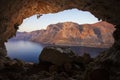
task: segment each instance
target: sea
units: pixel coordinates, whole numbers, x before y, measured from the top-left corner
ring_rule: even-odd
[[[28,62],[38,63],[39,61],[39,56],[44,47],[49,46],[51,45],[37,43],[28,41],[24,41],[22,40],[20,41],[9,41],[6,43],[5,43],[7,51],[7,56],[13,59],[18,59]],[[71,50],[77,55],[80,56],[84,54],[85,53],[87,53],[91,55],[92,58],[93,56],[93,58],[100,54],[102,52],[108,49],[109,48],[101,48],[91,47],[77,46],[66,46],[72,49]]]

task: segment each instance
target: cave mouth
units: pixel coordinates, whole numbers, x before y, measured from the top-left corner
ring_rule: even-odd
[[[111,47],[113,43],[112,41],[115,40],[111,37],[112,35],[111,33],[114,31],[105,29],[105,31],[110,32],[106,35],[101,33],[101,30],[103,29],[104,31],[104,28],[107,23],[108,22],[99,23],[103,21],[102,20],[100,21],[93,15],[90,12],[78,10],[79,9],[73,8],[75,9],[68,10],[64,10],[64,11],[52,14],[53,13],[47,14],[37,14],[23,20],[23,23],[19,26],[19,30],[18,27],[17,23],[16,25],[18,30],[15,38],[14,36],[12,39],[8,40],[8,43],[6,43],[6,46],[8,54],[11,58],[15,58],[20,59],[29,62],[39,63],[38,62],[39,55],[42,50],[46,45],[46,43],[41,45],[41,44],[36,43],[37,41],[36,42],[37,37],[35,40],[27,39],[30,38],[30,35],[26,35],[31,33],[35,34],[33,37],[40,35],[39,33],[38,33],[40,29],[43,30],[43,29],[47,29],[47,26],[54,25],[56,26],[56,24],[61,24],[65,23],[69,28],[69,23],[71,26],[71,23],[76,26],[76,24],[79,25],[80,28],[77,29],[81,29],[78,31],[82,31],[80,33],[83,31],[83,34],[81,34],[81,38],[82,37],[86,38],[85,41],[86,42],[85,44],[81,42],[81,45],[78,45],[78,42],[75,42],[76,45],[73,45],[75,44],[69,42],[69,44],[67,43],[69,45],[62,45],[65,46],[71,46],[72,50],[77,54],[75,55],[79,55],[79,56],[85,53],[88,53],[93,57],[97,56],[98,54],[99,53],[109,48],[108,47],[108,46]],[[93,44],[94,43],[90,44],[89,43],[92,41],[94,37],[100,38],[98,39],[100,40],[94,40],[98,46],[94,47]],[[74,35],[67,35],[70,36],[70,41],[77,41],[78,37],[74,38]],[[110,37],[108,40],[107,39],[104,43],[101,39],[107,37],[107,35]],[[101,44],[104,44],[106,41],[107,43],[109,39],[109,42],[111,43],[105,45],[101,47]],[[48,42],[48,46],[50,44],[54,45],[58,45],[57,43],[53,42],[49,43]],[[11,47],[11,45],[14,46],[14,47],[17,46],[15,51],[15,48]],[[93,29],[89,28],[91,26],[95,27]],[[112,30],[111,24],[108,24]],[[17,38],[16,37],[23,38],[17,40]],[[12,45],[10,42],[13,39]],[[89,39],[89,36],[91,36],[91,39]],[[81,39],[81,41],[84,41],[84,39]],[[88,45],[88,43],[91,46],[85,46]],[[52,37],[53,37],[53,35],[49,35]],[[53,19],[58,18],[55,20]],[[38,31],[35,33],[33,32]],[[87,36],[88,38],[84,37]],[[84,27],[86,28],[84,29],[83,26]],[[103,27],[102,28],[98,28],[101,27]],[[94,36],[95,34],[97,36]],[[104,37],[102,36],[103,34],[104,36]],[[72,34],[72,29],[71,32]],[[93,35],[91,34],[94,33]],[[89,34],[91,35],[86,35]],[[18,41],[20,42],[15,42]],[[36,55],[31,55],[34,54]],[[79,14],[80,12],[80,16]],[[81,18],[82,16],[82,20]],[[14,51],[14,55],[13,53]],[[59,17],[56,17],[57,16]],[[98,23],[100,24],[97,24]],[[37,28],[34,28],[35,27]],[[90,29],[90,32],[89,30]],[[22,40],[24,41],[21,41]],[[82,46],[84,47],[81,47]],[[37,52],[34,52],[35,51]]]
[[[53,24],[61,23],[66,22],[73,22],[79,24],[91,24],[96,23],[100,21],[103,21],[101,20],[98,21],[98,18],[97,18],[91,13],[87,11],[83,11],[76,8],[71,8],[73,9],[69,9],[61,11],[56,13],[40,14],[36,14],[24,19],[20,26],[19,27],[18,31],[21,32],[29,32],[41,29],[46,29],[48,25]]]
[[[119,13],[120,7],[118,7],[120,4],[120,0],[114,1],[116,0],[108,0],[110,1],[104,0],[0,0],[0,29],[0,75],[1,73],[0,78],[2,80],[16,80],[19,78],[20,80],[29,79],[27,80],[36,79],[49,79],[48,77],[55,79],[61,79],[59,80],[66,79],[66,80],[73,79],[92,80],[115,80],[120,79],[119,73],[120,71],[119,66],[120,68],[120,60],[119,56],[120,50],[120,35],[119,37],[120,31],[120,17]],[[55,13],[66,9],[70,9],[73,8],[77,8],[82,10],[89,11],[94,14],[97,18],[101,19],[104,21],[106,21],[115,25],[116,29],[113,34],[114,39],[115,41],[112,47],[107,51],[103,54],[98,57],[89,64],[88,65],[86,64],[82,66],[75,63],[75,66],[76,67],[78,67],[81,69],[77,69],[75,68],[75,72],[74,69],[74,67],[71,67],[71,65],[74,65],[74,63],[70,65],[69,63],[64,66],[55,68],[57,67],[53,65],[51,66],[41,66],[47,68],[47,74],[46,72],[42,72],[39,70],[40,68],[39,64],[31,65],[35,68],[27,67],[23,67],[27,65],[25,65],[19,61],[14,60],[16,61],[9,59],[11,58],[6,57],[7,54],[6,49],[4,43],[9,39],[15,35],[19,25],[22,23],[23,19],[24,19],[34,14],[40,14]],[[59,72],[53,70],[59,69],[60,72],[62,68],[66,68],[61,72],[63,73],[59,75]],[[55,74],[51,74],[51,70],[55,72]],[[96,30],[95,28],[97,34],[99,34],[99,30]],[[69,74],[69,72],[75,74],[73,75]],[[67,71],[64,73],[65,69]],[[58,60],[54,60],[52,61],[56,61]],[[50,69],[49,71],[48,73],[48,69]],[[83,69],[80,68],[84,67]],[[83,73],[85,74],[80,74]],[[69,75],[71,76],[66,76]]]

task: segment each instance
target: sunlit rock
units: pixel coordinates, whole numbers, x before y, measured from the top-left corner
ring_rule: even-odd
[[[24,19],[35,14],[53,13],[67,9],[76,8],[89,11],[93,14],[98,18],[111,23],[115,25],[120,25],[120,9],[119,4],[120,6],[120,0],[0,0],[0,52],[1,50],[0,55],[5,56],[6,54],[6,50],[4,50],[5,48],[1,45],[5,42],[14,35],[15,35],[16,31],[17,28],[15,24],[21,24],[23,20]],[[120,60],[119,52],[120,54],[119,47],[120,47],[119,42],[120,44],[119,31],[120,31],[117,27],[116,29],[117,29],[114,34],[115,42],[115,43],[112,47],[107,53],[103,54],[99,60],[102,62],[107,59],[111,59],[111,60],[116,63],[110,66],[112,73],[112,75],[110,75],[111,80],[118,80],[120,79],[119,75],[120,76],[119,72],[120,72],[119,66],[119,58]],[[26,76],[22,73],[21,75],[19,71],[19,73],[12,73],[14,74],[8,73],[4,73],[8,75],[1,74],[0,77],[3,80],[15,80],[19,79],[24,80],[34,80],[41,79],[37,76],[40,74],[35,74],[28,76],[27,74]],[[58,54],[63,55],[62,57],[60,56],[53,56],[49,59],[50,54],[52,53],[47,52],[45,56],[48,54],[49,56],[45,57],[47,58],[43,58],[43,60],[45,59],[45,61],[50,61],[54,64],[60,65],[64,63],[63,62],[64,61],[68,62],[72,62],[71,61],[70,57],[67,56],[62,54],[59,50],[57,51],[56,50],[52,52],[58,52]],[[103,69],[100,68],[100,70],[92,70],[94,71],[90,74],[94,77],[90,77],[89,80],[109,80],[109,76],[108,72]],[[62,80],[68,80],[68,78],[62,77],[59,75],[58,75],[53,78],[57,80],[59,79]],[[59,61],[58,59],[58,62],[54,60],[57,60],[57,58],[62,60],[63,59],[63,61]],[[24,77],[24,79],[20,79]],[[9,79],[8,77],[9,74]],[[63,50],[62,52],[64,52]],[[42,58],[40,59],[42,60]],[[65,57],[65,61],[64,59]],[[95,64],[97,64],[96,62]],[[2,67],[2,64],[1,65]],[[10,71],[10,68],[9,69]]]
[[[11,0],[13,1],[5,0],[1,0],[0,3],[0,28],[1,26],[0,33],[0,39],[1,37],[2,41],[5,41],[12,37],[16,32],[16,28],[13,26],[16,24],[21,24],[23,20],[24,19],[35,14],[42,14],[53,13],[67,9],[75,8],[87,11],[89,11],[98,18],[103,19],[101,20],[109,22],[115,25],[119,25],[120,21],[119,22],[120,15],[119,10],[120,8],[116,6],[119,6],[119,1],[109,0],[110,1],[100,0],[95,1],[91,0],[76,0],[72,1],[66,0],[59,1],[51,0],[44,1],[38,0],[16,0],[18,1]],[[112,5],[114,6],[111,6]]]

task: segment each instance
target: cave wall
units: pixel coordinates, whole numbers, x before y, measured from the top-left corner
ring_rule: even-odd
[[[120,14],[119,10],[120,10],[119,4],[120,6],[120,1],[118,0],[0,0],[0,55],[2,56],[6,56],[6,50],[4,44],[5,41],[6,43],[8,39],[15,35],[19,25],[22,23],[23,19],[24,19],[31,16],[35,14],[40,14],[55,13],[66,9],[70,9],[75,8],[86,11],[89,11],[94,15],[100,20],[101,18],[104,21],[106,21],[115,25],[117,25],[117,29],[114,33],[115,40],[118,42],[119,37],[118,36],[120,29],[119,31],[120,19]]]

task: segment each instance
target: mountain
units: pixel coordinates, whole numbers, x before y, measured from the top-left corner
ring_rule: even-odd
[[[31,37],[31,33],[25,32],[18,32],[17,31],[16,36],[12,37],[14,38],[9,39],[9,41],[13,41],[22,40],[29,40]]]
[[[76,23],[71,22],[67,22],[55,24],[48,25],[46,30],[39,30],[27,33],[27,32],[22,33],[20,32],[17,33],[16,37],[12,38],[14,40],[28,40],[41,43],[48,44],[65,45],[72,45],[76,46],[77,45],[81,46],[96,47],[109,47],[113,44],[114,40],[112,36],[113,31],[115,30],[113,25],[104,21],[99,22],[94,24],[86,24],[80,25]]]

